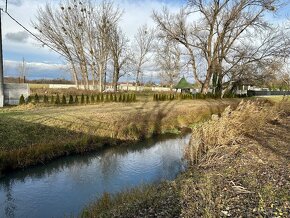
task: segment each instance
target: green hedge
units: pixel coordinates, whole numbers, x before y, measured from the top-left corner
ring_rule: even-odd
[[[68,96],[62,95],[62,98],[60,98],[59,94],[48,96],[45,95],[41,97],[37,94],[33,96],[28,96],[25,103],[25,99],[23,95],[20,96],[19,101],[20,99],[19,104],[31,103],[32,102],[35,104],[40,104],[38,103],[46,104],[67,105],[65,104],[73,105],[82,104],[84,105],[107,102],[135,102],[136,100],[136,94],[128,93],[115,93],[105,94],[102,93],[98,94],[92,94],[91,96],[82,94],[81,96],[76,96],[70,95]],[[68,98],[68,103],[67,101]]]

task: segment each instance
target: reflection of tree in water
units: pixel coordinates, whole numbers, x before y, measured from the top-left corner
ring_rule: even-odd
[[[166,143],[159,147],[158,152],[163,155],[161,155],[161,170],[160,179],[165,178],[175,178],[175,177],[180,171],[183,166],[182,160],[183,152],[185,146],[189,141],[189,137],[185,137],[185,138],[166,141]]]
[[[100,167],[103,179],[103,180],[105,183],[106,184],[110,182],[111,176],[111,175],[115,175],[120,169],[120,165],[119,160],[120,162],[120,158],[119,154],[116,154],[113,149],[111,150],[109,150],[102,155],[99,161],[100,163]]]
[[[13,198],[12,187],[13,186],[9,180],[5,180],[1,185],[0,183],[0,187],[3,187],[3,191],[5,195],[4,208],[6,218],[7,217],[15,217],[15,212],[17,208],[15,204],[15,199]]]

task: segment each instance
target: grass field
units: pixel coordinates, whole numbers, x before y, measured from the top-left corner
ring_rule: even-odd
[[[46,107],[29,104],[21,106],[2,109],[0,111],[0,138],[2,139],[0,143],[0,170],[7,170],[24,167],[32,164],[43,163],[57,157],[74,153],[80,153],[98,149],[104,145],[112,145],[125,143],[129,143],[158,134],[167,133],[176,133],[182,128],[203,120],[208,118],[211,114],[221,112],[228,105],[237,105],[240,99],[229,99],[227,100],[191,100],[159,102],[147,101],[132,103],[102,103],[94,105],[76,106],[52,106]]]

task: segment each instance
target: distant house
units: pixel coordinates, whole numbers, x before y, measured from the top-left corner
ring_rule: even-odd
[[[183,93],[185,92],[190,93],[193,88],[194,90],[193,84],[192,84],[188,82],[187,81],[183,76],[180,81],[179,80],[178,84],[173,88],[177,90],[175,91],[179,91],[179,90]]]

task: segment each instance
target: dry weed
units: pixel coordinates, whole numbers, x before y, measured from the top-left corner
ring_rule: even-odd
[[[199,127],[194,129],[190,145],[186,148],[185,155],[191,164],[198,164],[201,166],[208,166],[214,164],[220,164],[229,156],[234,154],[238,150],[240,143],[244,138],[245,135],[250,134],[258,133],[261,128],[268,122],[271,120],[278,120],[281,112],[281,105],[278,107],[272,107],[265,105],[265,102],[257,101],[242,101],[234,111],[229,107],[226,108],[219,119],[211,120]]]

